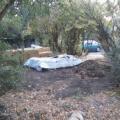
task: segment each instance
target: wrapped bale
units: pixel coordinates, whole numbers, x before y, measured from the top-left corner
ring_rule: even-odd
[[[43,47],[39,48],[24,48],[24,52],[22,49],[12,50],[8,50],[4,53],[7,55],[14,56],[20,55],[20,58],[21,56],[23,60],[26,60],[32,57],[47,57],[52,55],[52,52],[51,52],[49,47]]]

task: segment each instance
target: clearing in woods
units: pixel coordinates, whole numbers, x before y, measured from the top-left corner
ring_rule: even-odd
[[[119,120],[120,116],[120,104],[119,100],[120,100],[119,94],[120,92],[116,82],[112,77],[111,66],[104,58],[101,54],[97,53],[92,53],[85,57],[87,61],[79,65],[72,68],[60,69],[42,72],[38,72],[33,70],[28,70],[24,73],[25,79],[18,91],[11,91],[7,93],[0,98],[0,103],[5,105],[7,109],[7,113],[11,115],[11,119],[16,120],[68,120],[70,114],[74,111],[81,111],[84,113],[83,116],[86,120]],[[93,60],[97,56],[98,60]],[[119,91],[116,91],[116,87],[117,89]]]

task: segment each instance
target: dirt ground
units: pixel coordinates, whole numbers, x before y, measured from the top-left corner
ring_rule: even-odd
[[[103,58],[98,60],[88,60],[78,66],[70,68],[53,70],[50,71],[38,72],[34,70],[27,70],[24,74],[24,79],[21,85],[17,91],[11,91],[0,97],[0,120],[68,120],[72,112],[81,111],[84,119],[87,120],[120,120],[120,91],[119,86],[115,80],[112,74],[110,62],[109,64],[108,61],[103,61]]]

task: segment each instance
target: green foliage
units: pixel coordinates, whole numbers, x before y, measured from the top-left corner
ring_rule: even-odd
[[[0,41],[0,51],[2,51],[6,50],[6,48],[10,49],[11,48],[10,45],[7,44],[7,43]]]
[[[17,84],[18,84],[18,79],[20,76],[19,77],[19,73],[20,72],[16,71],[16,68],[11,66],[12,65],[8,66],[2,66],[0,70],[0,77],[1,75],[0,82],[0,94],[2,94],[7,91],[11,89],[15,89]]]
[[[95,20],[89,18],[86,14],[86,13],[91,15],[95,14],[95,11],[99,9],[95,8],[97,9],[91,11],[85,8],[89,7],[86,1],[81,4],[82,0],[78,1],[78,0],[74,1],[74,0],[69,1],[67,0],[35,0],[37,1],[29,0],[24,0],[22,1],[17,1],[16,5],[12,6],[7,14],[1,24],[1,28],[4,28],[4,30],[1,30],[1,36],[9,38],[9,37],[14,38],[18,36],[22,41],[26,35],[32,35],[42,43],[48,44],[52,49],[54,51],[60,51],[58,52],[65,51],[69,53],[69,54],[73,54],[72,53],[67,51],[73,51],[75,54],[77,49],[78,43],[82,40],[78,37],[84,33],[84,31],[90,32],[96,29],[97,24]],[[74,34],[76,35],[73,35],[73,29],[75,29]],[[62,40],[58,38],[61,36]],[[93,14],[90,12],[94,12]],[[69,50],[67,49],[69,46]],[[63,36],[66,35],[66,37]],[[49,35],[49,40],[48,38]],[[65,49],[63,50],[60,49]],[[71,46],[71,50],[70,49]]]
[[[19,59],[20,58],[11,56],[8,54],[9,55],[5,54],[8,52],[5,50],[11,47],[7,44],[3,42],[0,42],[0,95],[4,94],[5,92],[11,89],[15,89],[17,87],[18,83],[18,82],[20,79],[20,74],[22,74],[21,72],[21,68],[19,63]]]

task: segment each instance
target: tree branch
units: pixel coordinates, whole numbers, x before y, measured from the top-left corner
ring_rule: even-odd
[[[0,10],[0,22],[4,16],[9,8],[10,6],[14,4],[15,0],[9,0],[9,1],[5,6],[1,12]]]

